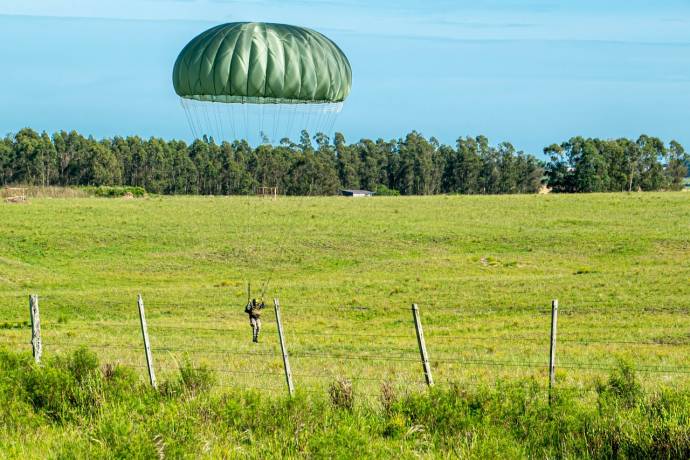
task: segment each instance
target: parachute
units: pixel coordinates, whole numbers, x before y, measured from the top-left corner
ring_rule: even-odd
[[[173,83],[175,91],[179,96],[194,137],[211,136],[217,141],[245,139],[251,143],[275,143],[302,130],[327,133],[331,131],[336,118],[350,92],[352,81],[351,66],[346,56],[335,43],[320,33],[313,30],[295,26],[269,23],[243,22],[222,24],[207,30],[190,41],[179,54],[173,69]]]

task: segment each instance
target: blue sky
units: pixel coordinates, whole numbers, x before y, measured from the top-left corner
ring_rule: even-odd
[[[643,132],[690,145],[690,2],[683,1],[447,0],[412,1],[318,0],[252,0],[236,1],[214,0],[11,0],[0,3],[0,82],[0,133],[14,132],[27,125],[39,130],[73,129],[99,137],[132,134],[190,139],[191,134],[171,84],[170,71],[179,50],[195,35],[216,23],[247,20],[290,23],[315,28],[336,41],[350,58],[354,76],[353,91],[335,126],[351,141],[364,137],[396,138],[413,129],[451,144],[459,136],[485,134],[495,143],[506,140],[531,153],[539,153],[546,144],[578,135],[606,137],[636,136]]]

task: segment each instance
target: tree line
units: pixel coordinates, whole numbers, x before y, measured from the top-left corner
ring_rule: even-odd
[[[348,144],[342,134],[336,133],[332,140],[322,133],[312,137],[304,131],[297,143],[284,139],[277,145],[264,144],[254,148],[244,141],[218,143],[205,137],[188,144],[181,140],[143,139],[137,136],[108,138],[99,140],[76,133],[61,131],[51,135],[26,128],[0,139],[0,185],[21,184],[39,186],[125,186],[142,187],[154,194],[250,194],[259,186],[274,186],[287,195],[333,195],[340,189],[368,189],[383,194],[426,195],[445,193],[480,194],[535,193],[545,185],[557,192],[587,192],[680,189],[688,170],[688,156],[681,145],[674,141],[667,146],[658,138],[643,136],[634,141],[628,139],[606,140],[575,137],[564,143],[551,145],[543,150],[549,159],[544,161],[516,149],[508,141],[493,147],[485,136],[459,138],[453,147],[413,132],[398,140],[363,140]]]

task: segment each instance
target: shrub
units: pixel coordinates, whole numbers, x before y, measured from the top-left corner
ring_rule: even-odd
[[[351,381],[345,378],[339,378],[331,384],[328,391],[330,400],[334,407],[348,410],[352,410],[354,406],[354,389]]]
[[[135,197],[142,197],[146,195],[146,191],[143,187],[121,186],[100,186],[96,187],[84,187],[85,190],[97,197],[111,198],[122,197],[128,194],[130,194]]]
[[[70,355],[65,362],[65,366],[76,382],[80,384],[84,382],[88,377],[92,376],[97,372],[99,365],[97,356],[95,354],[84,347],[81,347]]]
[[[381,184],[376,187],[375,191],[375,195],[378,196],[399,196],[400,192],[397,190],[389,188],[385,185]]]
[[[641,398],[642,394],[642,389],[637,379],[633,366],[629,363],[623,361],[619,361],[618,368],[612,372],[606,384],[597,383],[597,392],[599,393],[600,401],[605,403],[608,399],[622,404],[625,407],[630,408],[634,407]]]
[[[387,380],[381,384],[379,400],[380,400],[382,407],[385,412],[389,414],[392,410],[394,405],[398,400],[398,398],[394,384]]]
[[[69,403],[73,398],[74,383],[70,376],[65,370],[51,366],[39,367],[35,365],[31,365],[31,367],[20,374],[22,388],[28,401],[36,412],[42,413],[52,419],[57,421],[62,420],[67,417],[69,410]]]
[[[197,367],[193,366],[190,361],[185,360],[180,367],[180,382],[185,390],[194,394],[207,391],[214,385],[215,379],[212,371],[205,365],[201,365]]]
[[[179,366],[179,375],[176,380],[164,382],[160,387],[160,393],[169,397],[175,397],[184,394],[196,395],[200,393],[206,392],[215,384],[215,378],[212,371],[206,365],[194,366],[188,358],[185,358]]]

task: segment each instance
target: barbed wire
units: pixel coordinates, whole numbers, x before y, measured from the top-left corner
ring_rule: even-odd
[[[505,342],[549,342],[549,336],[539,337],[515,336],[467,336],[455,334],[435,334],[432,329],[429,333],[425,331],[425,335],[429,340],[434,339],[450,339],[448,338],[463,340],[484,341],[493,340],[497,340]]]
[[[392,379],[384,377],[377,377],[347,376],[332,374],[315,374],[293,373],[293,378],[316,379],[331,379],[344,378],[351,381],[379,382],[402,383],[413,385],[426,385],[424,382],[420,381],[396,379]]]
[[[234,349],[231,351],[215,350],[206,348],[202,349],[198,349],[183,347],[155,346],[151,347],[153,352],[179,352],[189,354],[203,354],[246,357],[243,353],[247,353],[246,358],[257,355],[262,356],[280,356],[279,351],[277,347],[273,348],[273,353],[265,352],[258,352],[254,349],[249,348],[241,349]],[[81,347],[102,349],[129,350],[139,352],[143,352],[143,344],[139,345],[123,344],[95,344],[85,345],[69,342],[49,342],[43,341],[43,348],[58,347]]]
[[[334,332],[329,332],[325,333],[306,331],[303,332],[299,331],[286,331],[286,335],[307,336],[332,337],[350,337],[357,338],[355,337],[376,338],[401,338],[414,339],[415,337],[413,330],[409,335],[387,334],[364,334],[356,333]]]
[[[359,355],[345,355],[343,354],[339,355],[330,353],[314,352],[301,352],[290,352],[288,356],[298,358],[325,358],[349,360],[376,361],[391,361],[414,362],[419,362],[419,358],[416,359],[403,356]]]
[[[516,367],[545,369],[549,366],[544,362],[483,360],[479,359],[445,358],[439,358],[431,356],[431,363],[457,364],[477,366],[496,367]],[[301,358],[325,358],[347,360],[412,362],[419,363],[421,359],[403,356],[338,354],[318,352],[304,352],[299,351],[290,353],[290,357]],[[638,364],[633,368],[635,372],[651,373],[678,374],[690,374],[690,366],[659,366],[644,364]],[[616,364],[608,363],[558,362],[556,368],[561,369],[568,369],[614,371],[620,368]],[[159,347],[156,351],[177,351],[185,353],[197,352],[206,354],[239,355],[236,351],[229,352],[209,350],[191,350],[179,347]],[[94,344],[89,347],[104,349],[141,351],[141,347],[137,346],[109,345],[100,345]],[[279,357],[277,353],[256,352],[252,351],[248,358],[255,356],[264,356]],[[220,368],[209,368],[216,371],[231,373],[245,373],[250,374],[257,371],[253,370],[239,371],[230,371]],[[66,347],[79,346],[78,344],[61,344],[53,344],[53,345]],[[321,375],[321,377],[329,377],[326,373]],[[282,375],[279,373],[271,373],[275,375]]]
[[[664,337],[651,340],[647,339],[637,340],[617,340],[585,337],[577,338],[565,337],[561,335],[557,341],[582,345],[597,344],[645,345],[679,347],[690,346],[690,340],[687,335],[676,337],[682,341],[673,341],[675,337]],[[548,335],[544,334],[540,337],[505,335],[507,336],[483,336],[441,333],[432,327],[426,334],[429,339],[449,339],[473,341],[522,342],[530,342],[539,343],[548,341]],[[397,334],[371,334],[336,332],[288,331],[288,336],[342,337],[355,338],[398,339],[412,339],[416,336],[411,333],[407,335]],[[195,332],[203,331],[216,332],[222,332],[224,340],[230,337],[244,339],[244,331],[214,327],[194,328],[186,326],[160,325],[154,324],[148,327],[152,330],[160,329],[165,330],[187,330]],[[0,337],[3,330],[16,332],[23,329],[12,328],[10,329],[0,329]],[[100,327],[101,323],[93,326]],[[152,333],[152,338],[157,336]]]
[[[211,327],[207,326],[203,327],[178,326],[168,325],[161,325],[151,324],[147,326],[149,330],[154,330],[158,329],[163,330],[185,330],[197,332],[199,331],[218,332],[228,333],[231,332],[240,332],[236,329],[229,329],[217,327]],[[246,324],[242,323],[243,329],[246,329]],[[271,325],[271,323],[266,322],[266,325]],[[262,323],[262,328],[264,326]]]
[[[285,374],[282,372],[269,372],[257,370],[236,370],[223,368],[203,366],[198,366],[190,368],[195,372],[205,371],[210,371],[221,374],[230,375],[255,375],[280,377],[284,378]],[[180,367],[162,366],[154,364],[154,371],[163,373],[168,372],[179,372],[182,368]],[[138,364],[126,364],[127,366],[148,371],[148,367],[146,365]]]
[[[635,345],[667,347],[685,347],[690,346],[690,340],[685,336],[679,336],[678,339],[689,341],[673,341],[675,337],[665,337],[654,340],[616,340],[596,338],[571,338],[560,336],[557,341],[587,346],[591,344],[630,345]],[[549,336],[538,337],[516,336],[468,336],[453,334],[437,334],[432,331],[425,334],[429,340],[452,339],[463,341],[486,341],[516,343],[521,342],[540,343],[549,341]],[[292,331],[287,335],[304,336],[362,338],[402,338],[413,339],[415,335],[371,334],[331,333],[304,332]],[[64,342],[51,340],[49,336],[43,335],[43,344],[60,345],[72,345]],[[231,338],[240,338],[244,342],[246,333],[238,333]],[[393,351],[403,351],[416,352],[412,349],[397,348]],[[240,332],[224,329],[209,329],[214,331],[231,332]],[[103,347],[103,344],[88,344],[92,347]],[[151,335],[154,341],[158,340],[157,336]],[[222,339],[227,339],[229,335],[224,335]],[[9,331],[18,331],[18,329],[12,329]],[[387,345],[386,350],[392,350]],[[0,328],[0,337],[3,335]],[[113,343],[113,347],[118,345]]]
[[[58,347],[79,347],[90,348],[103,349],[126,350],[131,350],[139,352],[143,349],[143,345],[129,345],[121,344],[123,345],[113,344],[92,344],[86,345],[74,343],[60,342],[47,341],[43,340],[42,343],[43,348]]]
[[[561,342],[572,343],[584,345],[588,345],[593,343],[600,344],[611,344],[634,345],[645,345],[668,346],[690,346],[690,341],[687,343],[674,343],[666,342],[668,343],[650,340],[642,340],[638,341],[632,340],[617,340],[581,338],[579,339],[563,337],[559,337],[557,341]]]

